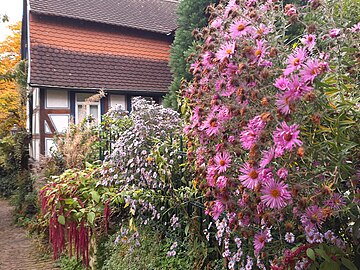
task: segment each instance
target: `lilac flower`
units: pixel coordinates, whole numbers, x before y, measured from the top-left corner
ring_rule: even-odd
[[[254,243],[253,243],[255,254],[258,255],[263,247],[264,247],[266,242],[267,242],[272,238],[268,236],[270,235],[269,234],[268,230],[263,230],[265,231],[261,231],[256,234],[255,233],[254,239]]]
[[[220,189],[222,189],[226,187],[227,185],[227,181],[228,181],[227,177],[223,176],[219,176],[217,179],[217,187]]]
[[[355,33],[360,32],[360,22],[358,22],[358,23],[354,25],[351,29],[351,32]]]
[[[217,199],[211,208],[211,212],[210,212],[214,220],[217,220],[221,214],[222,214],[225,209],[225,207],[223,203],[220,201],[218,200]]]
[[[279,76],[281,77],[277,78],[274,84],[274,86],[283,91],[286,91],[284,90],[288,89],[289,81],[289,79],[283,76]]]
[[[240,137],[240,141],[244,149],[249,150],[252,146],[259,138],[261,132],[267,123],[261,119],[261,116],[255,116],[254,118],[250,120],[246,128],[241,132]]]

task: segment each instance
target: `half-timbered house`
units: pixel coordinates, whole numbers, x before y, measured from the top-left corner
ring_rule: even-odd
[[[42,155],[47,155],[53,143],[53,135],[63,131],[73,118],[76,124],[85,116],[80,113],[91,115],[98,121],[109,108],[117,104],[128,110],[131,110],[131,97],[140,95],[153,98],[156,102],[161,102],[161,98],[168,90],[171,80],[170,69],[168,65],[170,46],[176,26],[176,13],[177,1],[172,0],[24,0],[23,34],[22,39],[22,57],[28,60],[28,81],[29,87],[28,126],[32,135],[31,154],[36,160]],[[107,95],[98,102],[84,102],[89,97],[100,89],[104,89]]]

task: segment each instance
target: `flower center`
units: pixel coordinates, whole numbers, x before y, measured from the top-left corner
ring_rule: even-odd
[[[245,25],[243,24],[239,24],[237,28],[238,31],[241,31],[245,29]]]
[[[286,133],[284,137],[285,141],[290,141],[292,138],[292,134],[290,133]]]
[[[261,56],[262,53],[261,50],[257,49],[259,50],[256,50],[254,54],[255,54],[256,58],[257,57]]]
[[[313,37],[309,36],[308,38],[308,42],[312,42],[313,41]]]
[[[299,58],[295,58],[293,61],[293,65],[296,66],[300,64],[300,59]]]
[[[257,174],[256,170],[252,170],[249,174],[250,178],[254,179],[258,178],[258,172]]]
[[[229,56],[232,52],[232,50],[231,49],[227,49],[226,52]]]
[[[223,160],[220,160],[219,163],[220,166],[223,166],[227,163]]]
[[[260,243],[264,243],[266,239],[264,236],[260,236],[258,239]]]
[[[280,197],[280,191],[278,189],[275,189],[271,190],[271,195],[273,198],[277,198]]]
[[[318,67],[317,69],[316,67],[312,69],[310,73],[312,74],[310,75],[316,75],[318,72]]]
[[[213,119],[212,121],[211,119],[210,126],[213,127],[217,127],[218,125],[217,121]]]

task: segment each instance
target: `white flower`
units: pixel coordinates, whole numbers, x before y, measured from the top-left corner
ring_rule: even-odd
[[[286,242],[291,243],[293,243],[295,241],[295,237],[293,233],[289,232],[288,231],[285,235],[285,238]]]

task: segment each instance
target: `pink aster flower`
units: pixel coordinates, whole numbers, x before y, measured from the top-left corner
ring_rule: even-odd
[[[217,171],[216,166],[209,166],[207,169],[207,174],[206,176],[207,182],[210,187],[215,187],[215,183],[216,173]]]
[[[235,48],[235,43],[234,41],[232,42],[228,42],[222,46],[221,46],[220,50],[216,53],[216,58],[221,61],[222,61],[227,58],[228,58],[234,54]]]
[[[311,207],[306,208],[305,212],[306,213],[301,216],[301,222],[304,227],[311,229],[316,228],[320,228],[325,219],[322,208],[321,208],[316,205],[309,206]]]
[[[258,184],[260,179],[259,175],[260,171],[255,168],[251,167],[249,163],[245,163],[240,169],[240,172],[243,174],[239,176],[239,179],[244,186],[250,189],[255,189],[255,188]]]
[[[277,148],[280,147],[290,151],[296,146],[300,146],[303,144],[302,143],[298,138],[300,132],[298,129],[298,125],[295,124],[290,126],[287,125],[285,121],[281,123],[281,128],[278,127],[274,133],[273,136],[274,141]]]
[[[260,167],[263,168],[269,164],[272,160],[274,158],[274,154],[275,154],[274,148],[270,148],[269,150],[263,152],[263,154],[262,158],[260,162]]]
[[[217,153],[214,158],[215,164],[216,164],[216,168],[219,173],[222,173],[226,171],[231,164],[231,158],[230,154],[224,151],[224,152]]]
[[[304,66],[304,69],[301,70],[300,73],[302,79],[306,82],[313,82],[316,77],[321,74],[323,70],[318,59],[313,60],[311,59],[309,60],[308,60]]]
[[[339,36],[340,34],[340,29],[334,28],[336,29],[331,29],[329,32],[329,34],[331,38],[335,38]]]
[[[283,76],[281,76],[275,80],[274,86],[279,89],[283,91],[286,91],[284,90],[288,89],[289,81],[289,79]]]
[[[263,36],[266,35],[272,31],[273,29],[269,27],[262,23],[257,27],[259,28],[255,29],[256,36],[255,37]]]
[[[218,134],[222,130],[222,126],[221,123],[218,118],[213,116],[214,115],[208,115],[210,116],[206,119],[201,127],[198,128],[201,130],[205,130],[206,135],[210,137]]]
[[[218,29],[218,27],[219,29],[222,23],[222,19],[218,17],[219,18],[217,18],[211,22],[210,26]]]
[[[267,242],[271,239],[271,235],[269,238],[269,234],[268,230],[264,230],[257,233],[254,237],[254,243],[253,243],[255,251],[255,254],[258,255],[263,247],[264,247],[266,242]]]
[[[217,220],[222,213],[224,212],[225,208],[224,204],[220,201],[219,200],[215,201],[215,202],[211,208],[211,213],[210,211],[212,218],[213,216],[214,220]]]
[[[305,47],[306,46],[310,51],[314,48],[316,44],[316,36],[312,34],[308,34],[310,35],[305,35],[301,40],[301,41]]]
[[[256,40],[256,47],[253,53],[253,59],[252,63],[258,62],[258,66],[259,65],[263,62],[263,58],[265,57],[267,53],[266,52],[267,48],[264,40]]]
[[[288,170],[285,168],[284,167],[280,168],[277,172],[277,175],[282,179],[283,179],[287,178],[288,174]]]
[[[345,207],[345,199],[338,193],[334,193],[331,198],[325,201],[325,204],[332,208],[332,209],[337,210],[341,209],[344,205]]]
[[[276,98],[275,104],[277,107],[277,108],[282,114],[287,115],[291,113],[291,109],[293,105],[298,98],[295,94],[294,91],[291,90],[284,93],[285,94],[280,94],[276,95],[277,99]]]
[[[267,123],[261,119],[261,116],[257,116],[252,119],[248,123],[246,128],[241,132],[240,137],[240,141],[244,149],[249,150],[253,144],[257,141],[261,132]]]
[[[227,177],[223,176],[219,176],[217,180],[216,184],[219,189],[222,189],[226,187],[227,185],[227,181],[228,181]]]
[[[306,48],[302,47],[295,49],[294,53],[291,54],[287,60],[288,64],[285,70],[284,71],[284,75],[286,76],[292,73],[296,70],[300,69],[301,66],[305,60],[306,56],[307,58]]]
[[[230,31],[230,36],[233,38],[241,37],[248,34],[250,30],[250,28],[249,26],[250,22],[243,19],[239,19],[237,20],[231,24],[229,29]]]
[[[261,196],[261,200],[267,207],[280,209],[286,206],[290,199],[291,199],[291,195],[287,188],[289,186],[282,181],[281,182],[271,181],[263,186],[262,190],[261,190],[264,195]]]
[[[360,32],[360,22],[358,22],[358,23],[354,25],[351,29],[351,32],[355,33]]]

